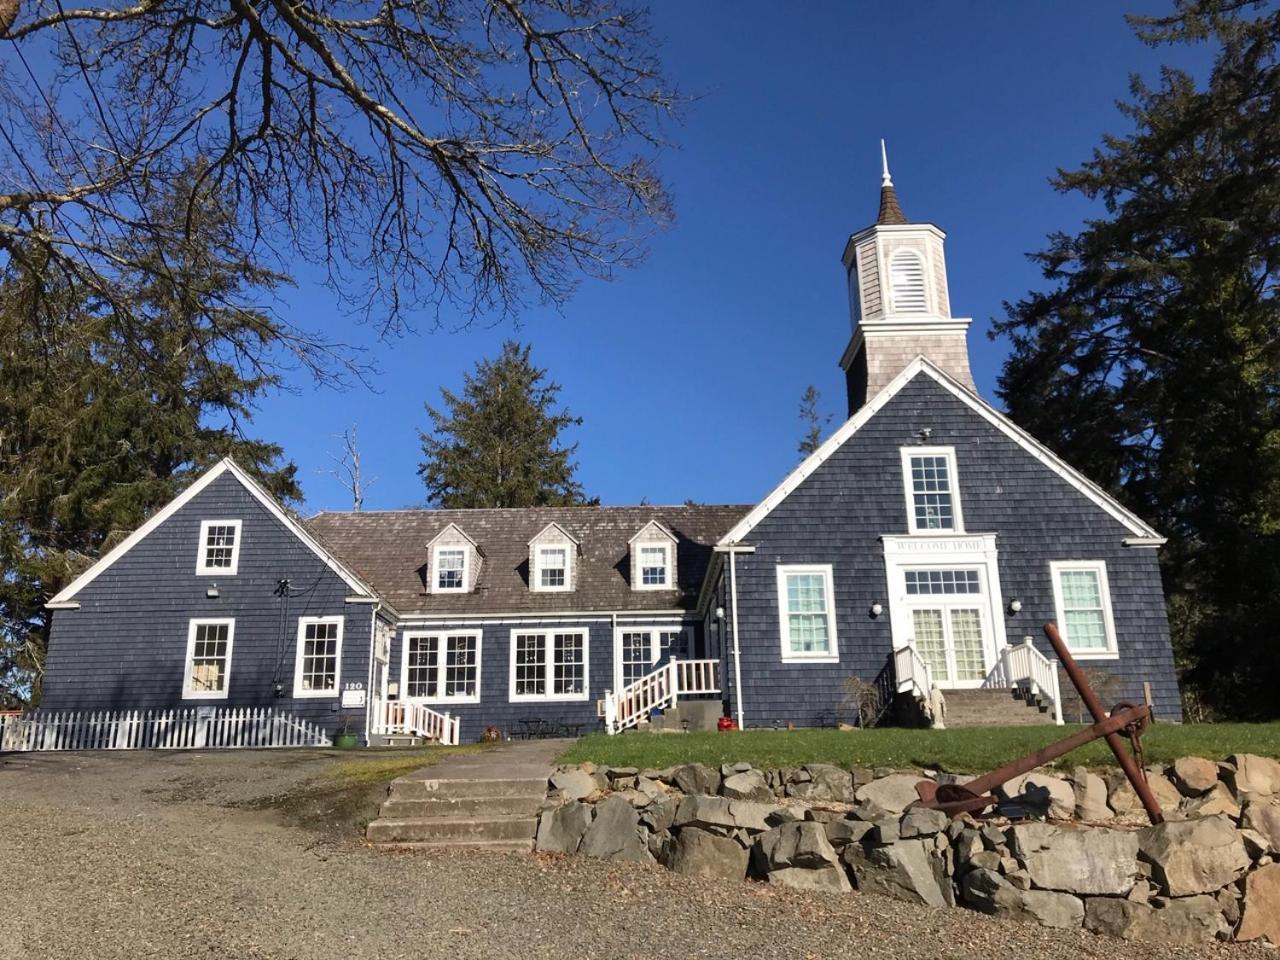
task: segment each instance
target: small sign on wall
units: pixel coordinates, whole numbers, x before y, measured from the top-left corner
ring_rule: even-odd
[[[362,686],[354,686],[343,689],[341,693],[341,704],[342,708],[357,708],[364,707],[366,703],[366,692]]]

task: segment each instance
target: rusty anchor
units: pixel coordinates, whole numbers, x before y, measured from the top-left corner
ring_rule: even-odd
[[[1080,668],[1067,649],[1054,623],[1045,624],[1044,631],[1061,664],[1094,720],[1093,725],[964,784],[938,784],[930,780],[922,781],[915,787],[920,799],[911,806],[936,809],[953,816],[963,813],[974,813],[996,805],[998,800],[991,791],[1012,779],[1097,739],[1105,739],[1141,802],[1152,824],[1162,823],[1164,814],[1151,790],[1140,762],[1142,756],[1141,737],[1148,724],[1155,720],[1149,705],[1118,704],[1109,713],[1105,711]],[[1124,737],[1129,739],[1130,749],[1126,749]]]

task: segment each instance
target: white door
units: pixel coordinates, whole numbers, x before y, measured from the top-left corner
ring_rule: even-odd
[[[905,571],[906,603],[909,612],[911,637],[920,656],[930,668],[934,683],[943,688],[977,687],[981,685],[988,672],[988,651],[991,644],[990,604],[986,596],[981,571],[977,569],[919,569]]]
[[[666,655],[674,646],[678,648],[683,638],[683,631],[679,629],[646,627],[642,628],[619,628],[615,635],[615,690],[619,690],[641,679],[654,670],[659,663],[666,659]]]

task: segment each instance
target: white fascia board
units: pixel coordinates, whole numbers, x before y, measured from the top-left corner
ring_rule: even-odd
[[[1039,461],[1128,529],[1132,536],[1146,540],[1160,539],[1159,533],[1076,470],[977,395],[953,379],[923,356],[917,356],[888,384],[842,425],[718,542],[721,547],[739,542],[805,480],[833,455],[891,399],[919,374],[925,373]]]
[[[652,519],[646,523],[629,539],[628,544],[634,544],[639,537],[652,527],[656,528],[667,538],[674,543],[678,541],[673,532],[658,520]]]
[[[552,528],[558,530],[561,535],[576,546],[580,546],[580,541],[571,534],[562,526],[557,521],[552,521],[545,526],[527,542],[530,546]]]
[[[425,545],[430,548],[446,534],[452,530],[466,540],[474,548],[479,549],[478,543],[470,536],[455,522],[450,522]]]
[[[296,536],[358,595],[376,598],[376,593],[328,552],[303,526],[283,509],[272,496],[230,458],[225,458],[208,470],[190,486],[171,501],[54,597],[46,606],[68,603],[84,588],[223,474],[230,471],[247,491],[272,515]]]

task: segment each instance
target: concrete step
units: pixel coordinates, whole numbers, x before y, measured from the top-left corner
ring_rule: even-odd
[[[471,818],[494,819],[507,817],[524,818],[537,816],[545,800],[545,791],[536,796],[496,797],[435,797],[427,799],[389,799],[382,804],[380,817],[386,819],[460,819]]]
[[[522,840],[532,840],[536,832],[536,818],[508,818],[486,819],[477,818],[433,819],[408,818],[404,819],[378,819],[367,826],[366,837],[372,843],[430,842],[452,845],[460,841],[475,841],[492,842]]]
[[[544,797],[548,786],[547,780],[542,778],[494,779],[416,779],[407,777],[392,781],[389,792],[390,800],[405,800],[516,797]]]
[[[1040,725],[1053,722],[1052,714],[1035,702],[1030,703],[1011,690],[970,689],[944,691],[946,706],[945,724],[949,727],[974,727]]]
[[[444,852],[455,851],[483,853],[506,854],[514,853],[525,854],[533,852],[534,846],[533,838],[526,840],[510,840],[494,841],[472,840],[437,842],[423,841],[395,842],[382,842],[373,844],[381,849],[411,852]]]

